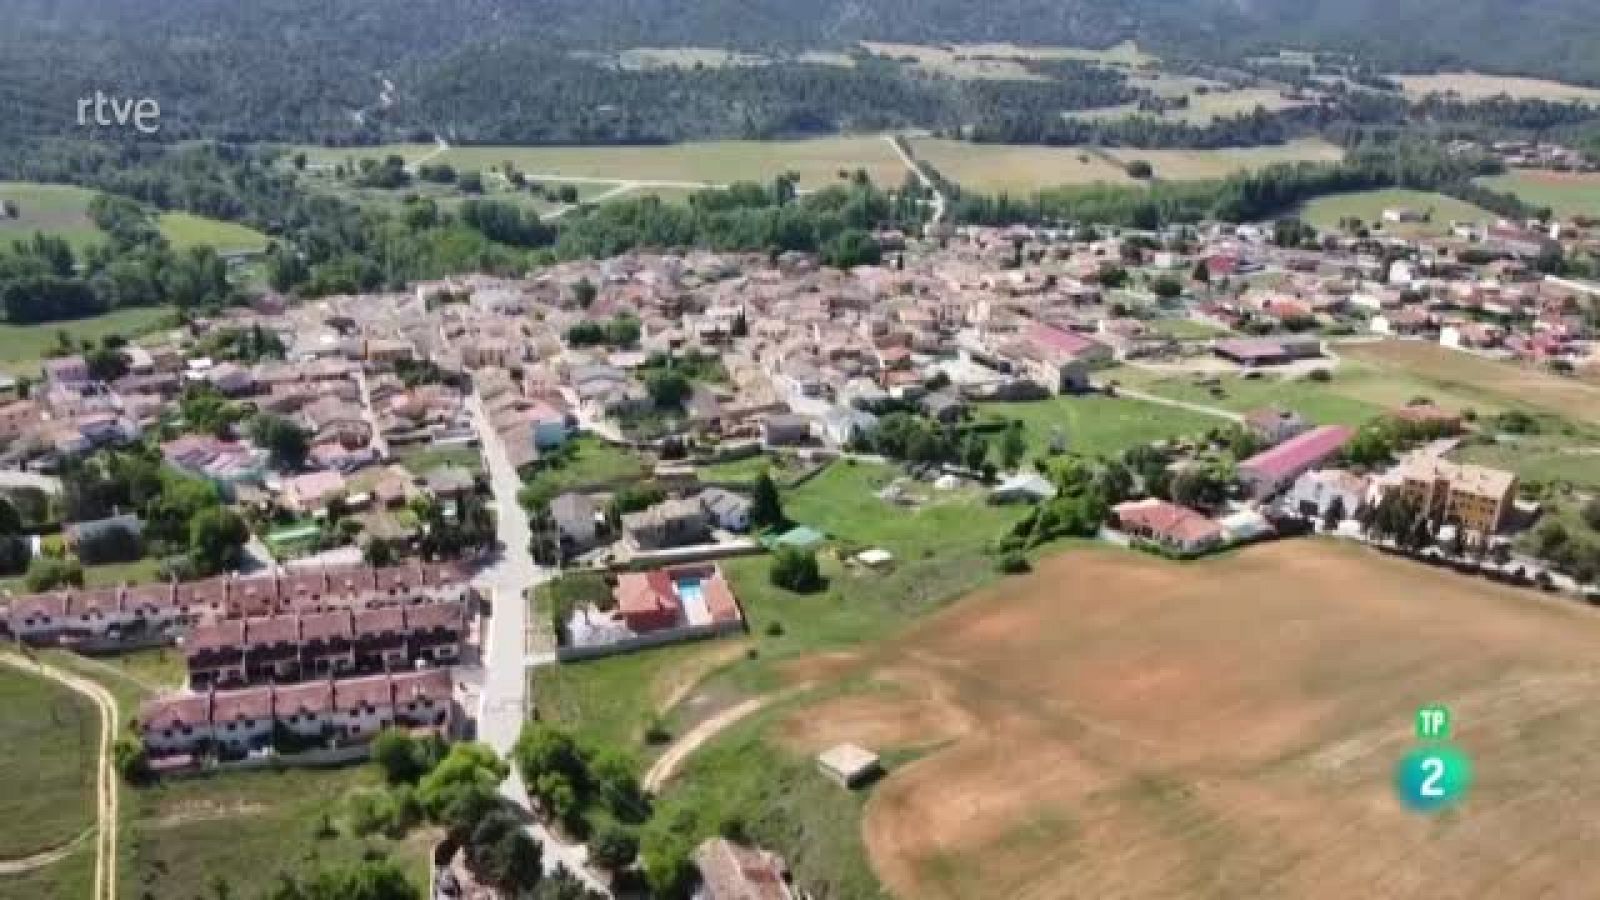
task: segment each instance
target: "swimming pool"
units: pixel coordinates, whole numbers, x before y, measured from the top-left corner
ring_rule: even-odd
[[[698,604],[703,600],[702,582],[697,578],[686,578],[677,581],[675,585],[678,594],[682,602]]]

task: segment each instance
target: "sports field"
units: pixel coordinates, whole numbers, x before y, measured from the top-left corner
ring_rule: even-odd
[[[1515,98],[1538,99],[1557,101],[1576,100],[1591,103],[1600,102],[1600,89],[1585,87],[1540,79],[1490,75],[1473,72],[1448,72],[1429,75],[1398,76],[1394,79],[1402,84],[1407,94],[1417,98],[1432,93],[1454,92],[1468,100],[1485,99],[1503,94]]]
[[[0,216],[0,244],[41,232],[66,239],[79,252],[106,239],[87,215],[87,209],[96,192],[75,186],[18,182],[0,182],[0,200],[15,203],[20,215],[16,219]],[[221,251],[258,251],[264,249],[268,239],[262,233],[238,224],[185,213],[166,213],[158,217],[158,226],[163,235],[177,248],[210,244]]]
[[[1592,651],[1600,623],[1591,610],[1339,544],[1302,541],[1257,547],[1199,564],[1180,564],[1103,548],[1072,551],[1043,562],[1033,574],[1006,580],[878,647],[836,678],[868,686],[796,711],[770,735],[798,757],[849,739],[890,755],[926,753],[873,788],[861,826],[873,866],[894,896],[927,898],[1186,897],[1582,897],[1600,874],[1584,824],[1600,799],[1600,765],[1589,750],[1600,737],[1600,719],[1587,713],[1600,673]],[[1435,701],[1451,706],[1457,743],[1477,763],[1478,781],[1460,810],[1429,820],[1402,810],[1390,786],[1394,765],[1412,745],[1413,711]]]
[[[787,171],[799,172],[803,188],[817,188],[839,181],[839,175],[864,168],[876,183],[898,185],[907,172],[889,144],[880,136],[853,136],[784,141],[719,141],[650,146],[545,147],[487,146],[453,147],[429,160],[462,169],[491,170],[509,161],[532,180],[595,179],[615,182],[648,181],[724,184],[739,181],[767,181]],[[398,154],[411,163],[436,153],[432,145],[409,144],[358,148],[302,147],[310,162],[328,164]]]
[[[1600,173],[1586,173],[1522,170],[1516,170],[1503,175],[1479,179],[1479,183],[1496,190],[1514,193],[1525,201],[1538,206],[1548,206],[1559,216],[1579,215],[1600,217]]]
[[[1442,194],[1402,189],[1380,190],[1327,195],[1310,201],[1301,208],[1300,215],[1307,222],[1324,231],[1337,232],[1340,218],[1358,218],[1370,228],[1381,227],[1390,233],[1410,237],[1447,235],[1451,221],[1493,223],[1498,217],[1486,210]],[[1395,224],[1382,222],[1382,211],[1392,208],[1408,208],[1432,216],[1428,222]]]

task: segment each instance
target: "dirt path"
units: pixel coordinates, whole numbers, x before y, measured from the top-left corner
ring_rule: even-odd
[[[776,694],[747,700],[703,721],[679,738],[651,767],[643,779],[642,786],[647,792],[658,792],[677,772],[688,757],[700,747],[727,728],[763,708],[780,696]]]
[[[100,727],[95,777],[97,800],[97,809],[95,879],[91,900],[115,900],[117,892],[118,784],[113,758],[112,747],[120,718],[115,698],[103,687],[88,679],[43,663],[38,663],[10,653],[0,654],[0,663],[23,671],[35,673],[55,681],[91,699],[100,713]]]
[[[89,828],[68,843],[24,857],[0,861],[0,875],[11,875],[24,873],[51,865],[67,857],[95,832],[95,828]]]

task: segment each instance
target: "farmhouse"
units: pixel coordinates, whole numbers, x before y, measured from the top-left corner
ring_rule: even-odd
[[[1269,446],[1276,445],[1306,431],[1311,426],[1296,412],[1273,408],[1267,408],[1247,413],[1244,418],[1244,425],[1247,431]]]
[[[1327,515],[1330,509],[1336,508],[1342,511],[1344,519],[1353,517],[1364,501],[1369,489],[1368,479],[1343,469],[1322,469],[1304,473],[1295,481],[1287,499],[1291,509],[1303,516],[1320,517]]]
[[[1053,392],[1065,393],[1087,389],[1089,369],[1093,366],[1110,362],[1113,357],[1112,347],[1089,337],[1035,320],[1023,320],[1016,343],[1005,355],[1014,359],[1036,381]]]
[[[625,536],[633,546],[641,550],[653,550],[685,546],[704,542],[710,535],[708,515],[700,502],[693,499],[679,499],[666,501],[641,512],[624,515],[622,524]]]
[[[1246,460],[1239,465],[1240,480],[1249,490],[1253,499],[1263,499],[1291,485],[1300,475],[1317,467],[1337,453],[1354,435],[1353,429],[1341,426],[1323,426],[1304,433]]]
[[[1198,553],[1215,548],[1222,543],[1224,531],[1221,526],[1191,509],[1154,498],[1123,503],[1113,508],[1114,517],[1120,529],[1132,537],[1153,542],[1161,546],[1183,553]]]

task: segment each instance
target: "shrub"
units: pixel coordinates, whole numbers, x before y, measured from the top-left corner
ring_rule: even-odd
[[[781,637],[784,633],[784,628],[780,621],[774,620],[767,625],[765,632],[769,637]]]
[[[1331,381],[1333,377],[1330,370],[1318,368],[1308,373],[1307,378],[1312,381],[1322,383],[1326,383]]]
[[[113,747],[113,757],[116,770],[125,781],[135,784],[145,781],[150,775],[147,755],[142,742],[130,737],[118,738]]]
[[[816,555],[813,551],[799,549],[791,547],[781,547],[774,553],[769,576],[772,584],[796,593],[809,593],[820,589],[824,585]]]
[[[1015,574],[1024,573],[1030,570],[1030,564],[1026,556],[1019,552],[1009,551],[1002,555],[997,564],[998,571],[1007,574]]]

